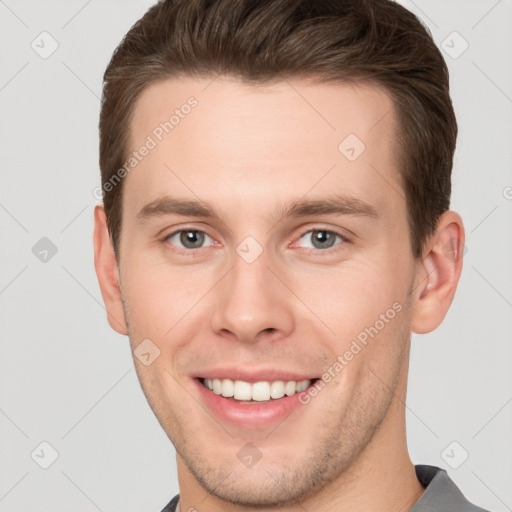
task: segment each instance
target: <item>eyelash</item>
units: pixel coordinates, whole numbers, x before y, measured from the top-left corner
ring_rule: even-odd
[[[294,244],[298,242],[303,236],[309,233],[318,232],[323,232],[331,234],[338,237],[342,240],[333,246],[326,249],[310,248],[306,248],[309,254],[310,253],[316,254],[320,253],[324,255],[329,255],[333,252],[340,250],[340,246],[351,241],[346,236],[336,231],[319,227],[314,228],[310,228],[306,230],[299,236]]]
[[[310,248],[306,248],[309,253],[315,253],[329,254],[339,249],[340,246],[346,243],[350,243],[350,239],[346,236],[336,231],[330,229],[325,229],[320,227],[310,228],[301,233],[293,244],[298,242],[305,234],[322,231],[336,236],[340,238],[342,241],[332,247],[326,249]],[[214,237],[205,231],[193,228],[185,227],[172,232],[164,236],[162,240],[163,244],[169,244],[168,240],[177,234],[184,232],[195,232],[204,234],[214,240]],[[206,247],[202,247],[194,249],[190,249],[178,247],[172,244],[170,244],[177,253],[193,257],[197,255],[199,249],[207,248]]]
[[[199,249],[203,249],[207,247],[202,247],[195,249],[191,249],[179,247],[169,243],[169,239],[175,235],[184,232],[191,232],[202,233],[214,240],[214,237],[205,231],[193,228],[184,227],[178,230],[172,232],[164,236],[162,242],[165,244],[174,246],[172,250],[181,255],[195,257],[199,255]]]

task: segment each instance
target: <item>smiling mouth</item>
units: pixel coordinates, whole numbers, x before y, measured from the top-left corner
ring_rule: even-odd
[[[215,394],[235,402],[252,404],[270,402],[278,400],[286,396],[291,396],[305,390],[317,381],[319,378],[296,381],[284,381],[280,380],[274,381],[261,381],[252,383],[240,380],[222,379],[210,379],[200,378],[198,379],[205,388],[211,391]]]

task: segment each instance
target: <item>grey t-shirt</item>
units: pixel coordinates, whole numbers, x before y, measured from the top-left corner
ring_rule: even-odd
[[[455,484],[444,470],[434,466],[424,465],[416,465],[415,468],[417,477],[421,484],[425,487],[425,491],[410,512],[489,512],[470,503],[464,496]],[[179,500],[179,495],[177,495],[171,501],[161,512],[175,512],[177,504]]]
[[[420,498],[413,507],[410,512],[432,512],[436,511],[457,512],[489,512],[470,503],[450,478],[445,470],[434,466],[424,465],[416,465],[415,468],[417,477],[420,482],[426,489]]]

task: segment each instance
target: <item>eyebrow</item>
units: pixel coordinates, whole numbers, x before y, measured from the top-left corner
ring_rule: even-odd
[[[294,217],[303,217],[311,215],[326,214],[365,216],[374,218],[378,218],[378,214],[375,208],[371,205],[359,199],[353,197],[341,195],[331,195],[325,198],[308,200],[301,199],[288,205],[285,205],[278,209],[275,216],[279,218]]]
[[[136,217],[138,221],[143,222],[155,217],[174,214],[175,215],[188,216],[219,219],[212,208],[205,202],[193,200],[182,200],[165,196],[154,201],[144,206],[139,212]]]
[[[372,205],[354,197],[339,195],[331,195],[320,199],[300,199],[294,202],[280,206],[271,217],[275,219],[307,217],[305,216],[324,214],[364,216],[375,218],[380,217]],[[221,220],[209,204],[203,201],[193,200],[185,200],[164,196],[153,201],[142,208],[136,216],[137,220],[142,223],[152,218],[170,215],[186,216]]]

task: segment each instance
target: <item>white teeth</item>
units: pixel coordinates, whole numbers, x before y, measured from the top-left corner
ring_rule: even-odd
[[[294,381],[287,381],[285,385],[285,394],[288,396],[295,394],[296,390],[296,382]]]
[[[270,384],[267,382],[257,382],[252,385],[252,392],[251,390],[252,399],[256,401],[266,401],[270,400]]]
[[[251,384],[243,381],[237,380],[234,384],[234,398],[238,400],[251,400],[252,396],[251,395]],[[215,388],[214,391],[215,393]]]
[[[285,395],[290,396],[296,393],[303,391],[310,386],[312,380],[294,381],[261,381],[252,384],[244,381],[227,379],[204,379],[203,381],[205,386],[216,394],[225,397],[233,397],[238,400],[247,401],[253,400],[261,402],[284,397]]]
[[[309,386],[308,381],[298,381],[296,385],[296,392],[298,393],[303,391]]]
[[[215,394],[221,394],[222,390],[222,384],[220,380],[218,379],[213,379],[213,390]]]
[[[285,383],[282,381],[276,381],[271,384],[270,389],[270,394],[271,398],[276,399],[282,398],[285,394]]]
[[[232,380],[228,379],[223,379],[221,384],[222,386],[221,391],[221,395],[225,397],[233,397],[234,395],[234,383]]]

